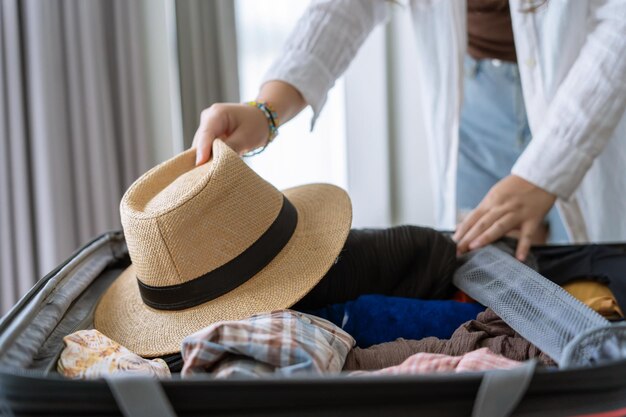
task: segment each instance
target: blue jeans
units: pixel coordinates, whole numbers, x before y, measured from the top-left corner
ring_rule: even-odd
[[[495,183],[510,174],[512,167],[531,139],[522,92],[519,72],[516,64],[492,59],[476,60],[468,56],[465,60],[464,100],[461,112],[459,150],[457,180],[457,209],[460,215],[464,215],[477,206]],[[565,228],[557,210],[553,207],[546,217],[546,222],[549,227],[549,242],[553,243],[569,241]]]

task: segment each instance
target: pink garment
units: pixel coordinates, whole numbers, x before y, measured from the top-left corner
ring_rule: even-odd
[[[461,356],[450,356],[441,354],[425,353],[423,352],[412,355],[399,365],[389,367],[374,371],[356,371],[349,374],[352,375],[387,375],[410,374],[420,374],[450,372],[458,373],[463,372],[482,371],[494,369],[509,369],[514,368],[522,364],[522,362],[512,360],[492,352],[487,348],[483,348],[467,353]]]

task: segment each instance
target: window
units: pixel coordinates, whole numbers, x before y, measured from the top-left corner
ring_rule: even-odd
[[[339,80],[331,92],[313,132],[309,132],[312,110],[308,107],[303,112],[280,129],[280,134],[262,154],[245,159],[255,171],[279,189],[283,189],[307,183],[322,182],[332,183],[346,189],[347,181],[346,144],[343,81]],[[262,76],[274,60],[281,53],[284,42],[309,3],[304,0],[237,0],[235,5],[237,26],[240,89],[242,101],[252,100],[256,97]]]

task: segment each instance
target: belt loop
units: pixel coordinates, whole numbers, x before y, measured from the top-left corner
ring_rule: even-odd
[[[480,62],[479,60],[475,59],[468,54],[465,58],[465,73],[467,77],[473,78],[477,75],[479,70]]]

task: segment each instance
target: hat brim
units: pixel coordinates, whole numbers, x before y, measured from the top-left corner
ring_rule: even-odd
[[[327,184],[311,184],[282,191],[298,211],[298,224],[292,237],[280,253],[261,271],[239,287],[213,300],[188,309],[177,311],[163,311],[146,306],[141,299],[133,266],[128,267],[103,295],[95,311],[94,324],[96,329],[137,354],[147,357],[162,356],[180,351],[181,341],[187,336],[217,321],[242,319],[257,313],[290,307],[302,298],[317,284],[330,268],[343,247],[351,226],[352,214],[350,199],[345,191],[338,187]]]

